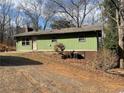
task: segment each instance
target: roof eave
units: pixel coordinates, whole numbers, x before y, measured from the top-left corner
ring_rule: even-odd
[[[76,33],[81,33],[92,32],[96,32],[101,31],[100,28],[99,30],[89,31],[79,31],[71,32],[67,32],[55,33],[40,33],[30,34],[26,33],[28,34],[25,33],[14,35],[14,37],[22,37],[29,36],[33,36],[46,35],[52,35],[59,34],[63,34]]]

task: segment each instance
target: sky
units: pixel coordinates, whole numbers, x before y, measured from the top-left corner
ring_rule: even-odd
[[[20,0],[13,0],[13,1],[15,4],[16,6]]]
[[[12,3],[16,4],[15,5],[15,7],[17,7],[21,0],[12,0]],[[43,26],[45,21],[42,17],[39,22],[40,26],[44,27]],[[12,9],[15,11],[16,11],[16,8]],[[23,14],[20,16],[25,16]],[[13,20],[13,24],[16,24],[14,22]]]
[[[15,2],[15,7],[18,5],[21,0],[12,0],[13,2],[14,4]],[[38,23],[42,26],[43,26],[45,21],[45,20],[41,18],[40,22]],[[92,15],[92,14],[88,16],[87,19],[91,19]],[[87,22],[91,20],[86,20],[86,23],[90,23],[89,22]],[[98,15],[100,14],[98,13],[97,13]],[[95,12],[97,11],[92,11]],[[59,16],[60,16],[60,15],[59,14]]]

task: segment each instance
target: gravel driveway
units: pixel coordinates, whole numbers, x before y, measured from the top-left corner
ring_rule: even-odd
[[[57,61],[47,56],[42,54],[40,55],[36,53],[33,54],[13,54],[2,55],[0,58],[1,59],[0,62],[1,63],[0,70],[0,93],[121,93],[120,90],[123,93],[124,87],[124,79],[115,79],[115,80],[111,78],[103,76],[101,74],[89,72],[76,67],[73,67],[69,65],[62,63],[57,62],[53,62],[53,61]]]

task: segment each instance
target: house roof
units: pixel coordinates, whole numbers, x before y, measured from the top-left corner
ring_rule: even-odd
[[[81,28],[72,27],[74,28],[69,28],[59,29],[61,30],[54,29],[45,31],[41,31],[35,32],[37,31],[29,32],[28,32],[17,34],[13,37],[17,37],[28,36],[33,36],[42,35],[46,35],[59,34],[73,33],[84,32],[92,32],[96,31],[94,32],[98,31],[102,31],[102,26],[94,25],[84,25],[86,26],[82,26]]]

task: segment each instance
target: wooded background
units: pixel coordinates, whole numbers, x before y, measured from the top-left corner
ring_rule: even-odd
[[[47,29],[58,29],[70,27],[80,27],[84,25],[95,24],[99,24],[103,25],[104,33],[104,47],[112,51],[115,51],[119,56],[121,65],[120,65],[123,69],[124,65],[124,15],[124,0],[21,0],[15,1],[11,0],[0,0],[0,43],[5,44],[8,46],[15,46],[14,36],[15,34],[25,32],[27,28],[33,28],[34,31],[38,31],[40,30],[44,31]]]

